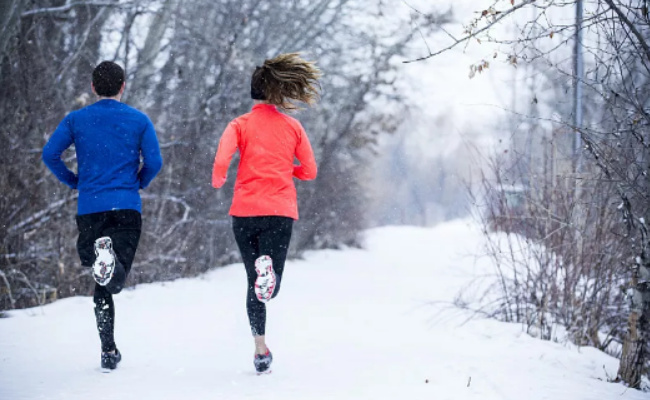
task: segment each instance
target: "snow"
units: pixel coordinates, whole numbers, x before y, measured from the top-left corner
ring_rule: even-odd
[[[0,319],[0,399],[184,399],[435,399],[440,400],[491,399],[564,400],[648,399],[646,394],[606,381],[616,375],[618,361],[592,348],[577,348],[530,338],[519,326],[475,317],[450,305],[460,289],[475,278],[492,272],[487,260],[474,258],[481,245],[480,231],[469,221],[454,221],[432,228],[396,227],[377,228],[366,232],[366,248],[310,252],[303,259],[288,262],[280,295],[270,303],[266,338],[274,355],[273,374],[256,377],[253,371],[253,347],[245,311],[245,272],[240,264],[217,269],[199,278],[139,286],[115,297],[117,313],[116,339],[124,359],[117,370],[107,375],[99,372],[99,340],[95,331],[92,298],[80,297],[61,300],[43,307],[9,312],[9,318]]]

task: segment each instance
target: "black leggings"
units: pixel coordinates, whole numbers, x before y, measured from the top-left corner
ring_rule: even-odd
[[[115,210],[90,214],[78,215],[76,219],[79,232],[77,247],[82,266],[90,267],[95,260],[94,243],[99,237],[107,236],[111,238],[116,256],[116,273],[107,286],[95,285],[94,300],[96,321],[101,342],[102,352],[115,351],[114,331],[115,311],[112,295],[120,292],[130,271],[139,241],[141,230],[141,214],[135,210]],[[117,269],[123,268],[123,272],[118,273]]]
[[[255,336],[265,335],[266,313],[266,305],[259,301],[255,295],[254,286],[257,275],[255,268],[255,261],[259,256],[267,255],[271,257],[277,280],[273,297],[279,293],[283,271],[292,232],[293,219],[287,217],[273,216],[265,216],[261,217],[233,217],[233,229],[235,238],[241,253],[247,274],[248,281],[247,300],[247,310],[252,333]]]

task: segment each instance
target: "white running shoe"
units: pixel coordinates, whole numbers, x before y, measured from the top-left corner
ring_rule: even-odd
[[[258,300],[263,303],[267,302],[272,298],[276,284],[276,276],[273,267],[272,259],[266,255],[262,255],[255,262],[255,268],[257,273],[257,277],[255,283],[255,293]]]
[[[96,257],[96,259],[92,266],[94,279],[100,286],[106,286],[110,281],[113,276],[115,269],[115,254],[114,252],[111,238],[106,236],[95,240],[94,246]]]

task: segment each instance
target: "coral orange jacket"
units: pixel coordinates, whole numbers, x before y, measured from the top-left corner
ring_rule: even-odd
[[[293,177],[303,180],[311,180],[317,176],[317,167],[309,140],[301,124],[295,119],[278,111],[274,105],[266,104],[255,104],[250,112],[231,121],[222,135],[213,165],[212,186],[219,189],[226,182],[229,165],[234,153],[239,149],[240,157],[230,215],[242,217],[253,216],[282,216],[298,219],[297,197]],[[294,166],[294,156],[301,164]]]

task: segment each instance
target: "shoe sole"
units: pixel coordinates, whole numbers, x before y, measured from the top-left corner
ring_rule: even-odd
[[[106,286],[112,278],[115,270],[115,254],[112,247],[112,241],[110,237],[102,237],[95,240],[94,250],[95,248],[96,259],[92,267],[94,280],[101,286]],[[107,248],[99,248],[103,243],[107,244]]]
[[[109,373],[117,369],[122,359],[122,357],[121,352],[120,354],[118,349],[118,358],[113,367],[101,365],[100,366],[101,371],[105,373]]]
[[[271,374],[272,370],[271,366],[273,361],[273,357],[269,350],[269,356],[264,363],[265,364],[259,365],[262,366],[266,365],[266,369],[262,371],[260,371],[259,372],[257,363],[258,359],[256,355],[254,362],[256,373],[258,375]]]
[[[268,256],[260,256],[255,262],[255,267],[257,275],[255,283],[255,293],[257,298],[260,302],[267,303],[273,296],[276,284],[276,278],[272,263],[272,259]],[[262,288],[266,288],[264,292]]]

